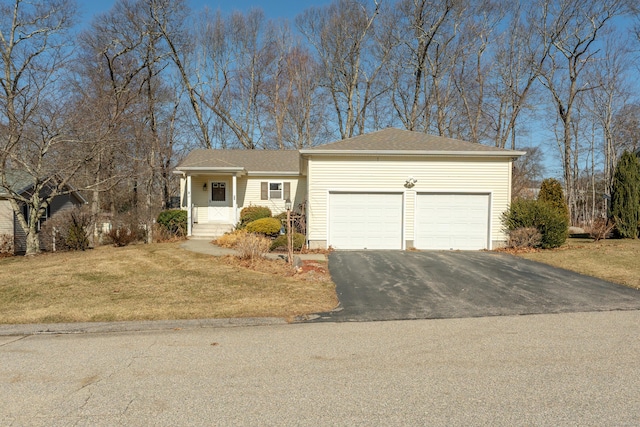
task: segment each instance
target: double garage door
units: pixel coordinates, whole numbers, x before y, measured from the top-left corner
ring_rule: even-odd
[[[384,193],[341,192],[329,194],[329,245],[336,249],[403,249],[404,198],[402,193]],[[416,198],[415,236],[414,245],[417,249],[429,249],[448,250],[452,249],[471,250],[487,249],[489,238],[489,194],[443,193],[417,193]]]

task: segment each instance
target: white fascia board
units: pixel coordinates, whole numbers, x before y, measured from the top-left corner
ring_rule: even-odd
[[[426,151],[404,150],[379,150],[375,151],[367,150],[300,150],[300,154],[308,156],[315,155],[320,155],[343,156],[347,155],[360,156],[417,156],[440,157],[508,157],[517,158],[527,153],[520,151],[497,152],[493,151]]]
[[[251,171],[246,173],[249,176],[300,176],[302,175],[298,172],[290,171],[283,172],[269,171]]]
[[[195,167],[180,167],[175,169],[173,173],[183,173],[194,172],[215,174],[220,173],[244,173],[245,169],[241,167],[219,167],[215,168],[209,167],[199,167],[193,166]]]

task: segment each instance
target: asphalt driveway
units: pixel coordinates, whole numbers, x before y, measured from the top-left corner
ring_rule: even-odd
[[[487,252],[434,251],[424,252],[386,251],[342,251],[329,254],[329,269],[337,290],[341,306],[329,313],[322,313],[316,321],[355,321],[476,317],[509,315],[622,310],[640,310],[640,291],[612,283],[501,253]]]

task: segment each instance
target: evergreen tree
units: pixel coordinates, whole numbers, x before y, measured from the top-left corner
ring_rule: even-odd
[[[538,197],[538,201],[545,202],[549,204],[553,208],[557,210],[567,217],[568,220],[569,216],[569,213],[563,190],[562,185],[559,181],[553,178],[547,178],[542,183]]]
[[[615,169],[612,188],[610,217],[614,222],[617,234],[623,238],[638,238],[638,228],[640,217],[640,162],[636,156],[632,153],[625,151],[620,158]]]

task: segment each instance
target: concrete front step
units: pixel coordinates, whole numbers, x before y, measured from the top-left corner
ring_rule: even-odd
[[[206,223],[200,224],[194,224],[192,230],[192,235],[191,237],[196,239],[201,238],[211,239],[216,238],[221,236],[225,233],[233,230],[234,227],[230,224]]]

